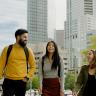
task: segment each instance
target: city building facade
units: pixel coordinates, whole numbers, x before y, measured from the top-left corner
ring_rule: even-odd
[[[81,66],[82,64],[81,51],[87,48],[90,42],[90,36],[94,35],[95,33],[96,35],[96,18],[95,20],[96,14],[96,0],[67,0],[67,20],[65,21],[65,25],[64,40],[64,48],[68,49],[68,53],[70,54],[69,59],[70,68],[77,68]]]

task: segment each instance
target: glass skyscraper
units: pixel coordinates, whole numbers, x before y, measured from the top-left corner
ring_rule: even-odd
[[[96,34],[96,26],[95,28],[96,24],[96,0],[67,0],[67,21],[65,23],[64,43],[65,45],[64,47],[68,49],[69,51],[70,56],[69,59],[70,68],[78,67],[78,66],[80,67],[81,66],[81,62],[82,62],[80,53],[82,49],[83,50],[86,49],[90,44],[89,37],[95,34]]]
[[[46,10],[48,10],[47,6],[48,8],[48,4],[47,0],[28,0],[27,5],[28,6],[27,9],[27,26],[29,33],[29,43],[33,43],[46,42],[48,39],[48,30],[47,32],[48,28],[48,23],[47,25],[48,21],[47,18],[48,20],[48,11]]]

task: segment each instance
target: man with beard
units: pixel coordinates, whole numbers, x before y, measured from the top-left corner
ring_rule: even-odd
[[[18,29],[15,33],[16,43],[12,45],[11,44],[11,50],[9,56],[8,55],[8,51],[10,48],[8,47],[6,47],[4,48],[0,57],[0,78],[1,80],[4,75],[4,80],[2,88],[3,88],[3,96],[25,96],[26,88],[26,82],[31,78],[32,78],[33,75],[36,69],[35,59],[33,53],[31,49],[26,46],[28,39],[28,31],[24,29]],[[28,63],[30,67],[29,71],[28,69]],[[26,50],[28,51],[25,51]]]

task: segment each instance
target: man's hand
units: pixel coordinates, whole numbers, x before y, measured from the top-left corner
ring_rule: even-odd
[[[26,82],[30,79],[29,78],[25,77],[24,77],[25,78],[21,81]]]

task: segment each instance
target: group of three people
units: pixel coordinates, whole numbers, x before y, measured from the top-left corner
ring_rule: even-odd
[[[3,86],[2,84],[3,92],[3,96],[25,96],[26,90],[26,84],[29,79],[32,79],[34,73],[36,69],[35,58],[33,53],[31,49],[26,46],[28,39],[28,31],[24,29],[18,29],[15,33],[16,43],[6,47],[3,50],[0,57],[0,78],[1,80],[3,76],[4,77]],[[58,49],[56,43],[53,41],[49,41],[47,44],[46,48],[46,52],[44,56],[39,60],[38,64],[39,69],[40,85],[40,92],[42,95],[43,96],[64,96],[64,67],[61,59],[59,55]],[[75,93],[77,93],[73,95],[78,96],[96,96],[95,88],[96,82],[96,51],[92,50],[91,49],[88,53],[88,65],[85,65],[81,67],[81,70],[78,76],[75,88]],[[30,69],[28,68],[28,64],[30,65]]]
[[[1,54],[0,59],[0,78],[1,80],[3,76],[4,77],[3,86],[2,84],[3,92],[3,96],[25,96],[26,90],[26,84],[29,79],[32,79],[33,76],[35,71],[36,71],[36,66],[34,54],[33,55],[32,49],[31,49],[26,46],[28,39],[28,31],[24,29],[18,29],[15,33],[16,43],[15,43],[4,48]],[[40,92],[42,95],[43,96],[64,96],[64,92],[63,73],[63,65],[62,60],[61,60],[59,55],[57,46],[55,42],[53,41],[49,41],[47,44],[46,48],[46,52],[44,56],[40,59],[38,63],[39,64],[39,68],[40,86]],[[30,68],[27,67],[31,66],[30,67]]]

